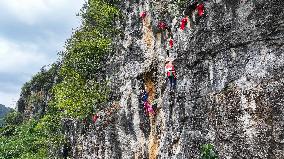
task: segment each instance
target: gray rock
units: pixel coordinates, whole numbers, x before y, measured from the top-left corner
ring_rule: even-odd
[[[117,37],[117,49],[115,54],[106,61],[107,78],[111,81],[109,86],[113,91],[114,98],[119,104],[120,109],[110,117],[106,116],[105,118],[112,118],[111,123],[100,130],[98,125],[85,134],[73,133],[73,158],[121,158],[126,159],[139,158],[184,159],[200,157],[200,145],[207,143],[213,144],[220,159],[237,159],[241,158],[252,159],[279,159],[284,158],[284,78],[283,74],[284,68],[283,40],[284,32],[284,0],[272,0],[268,1],[260,0],[214,0],[205,2],[205,16],[200,19],[199,23],[194,25],[194,29],[187,28],[183,31],[179,30],[179,25],[183,10],[171,0],[157,1],[151,1],[145,0],[143,6],[133,1],[126,1],[121,7],[125,17],[124,21],[118,22],[120,28],[124,29],[125,36],[121,39]],[[177,88],[174,92],[169,90],[164,77],[164,62],[166,58],[166,51],[163,45],[168,45],[167,39],[161,39],[166,33],[158,33],[156,26],[161,18],[168,23],[174,36],[174,46],[170,51],[170,56],[174,58],[178,77]],[[158,110],[156,117],[147,117],[144,113],[140,93],[145,84],[151,88],[150,96],[158,101]],[[139,17],[139,13],[144,10],[148,12],[144,22]]]

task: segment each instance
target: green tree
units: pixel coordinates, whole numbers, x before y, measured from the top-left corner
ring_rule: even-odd
[[[23,119],[23,115],[21,113],[14,111],[13,111],[9,113],[4,117],[4,121],[6,125],[18,125],[22,123]]]
[[[211,144],[203,144],[201,147],[201,159],[218,159],[218,157],[216,153],[215,153],[213,149],[214,149],[214,146]]]
[[[112,37],[119,31],[114,27],[115,23],[115,18],[119,16],[119,12],[118,9],[107,1],[103,0],[89,0],[87,5],[83,10],[81,14],[83,18],[83,26],[77,31],[73,35],[71,39],[66,42],[66,51],[61,54],[63,62],[60,71],[60,76],[64,80],[54,88],[54,91],[56,106],[63,111],[66,117],[79,118],[85,118],[89,115],[94,113],[100,108],[101,103],[107,100],[108,90],[106,84],[107,81],[103,81],[99,79],[100,75],[100,71],[104,63],[103,61],[104,57],[112,52]]]

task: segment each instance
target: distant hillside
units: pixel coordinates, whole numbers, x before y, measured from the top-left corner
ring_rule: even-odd
[[[12,110],[13,109],[3,106],[5,105],[0,104],[0,127],[3,123],[3,119],[6,114]]]

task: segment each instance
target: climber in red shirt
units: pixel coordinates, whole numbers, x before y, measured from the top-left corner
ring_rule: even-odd
[[[170,48],[174,47],[173,46],[174,41],[173,40],[171,37],[169,41]]]
[[[97,114],[95,116],[94,114],[92,118],[93,122],[94,123],[95,123],[99,117]]]
[[[158,27],[160,30],[164,30],[167,29],[167,24],[165,22],[161,21],[158,23]]]
[[[203,19],[203,18],[205,14],[205,10],[204,3],[203,2],[199,2],[196,8],[197,12],[197,17],[196,15],[195,23],[198,25],[201,19]]]
[[[184,30],[188,22],[188,17],[187,16],[183,18],[182,17],[180,28],[182,30]]]
[[[166,75],[170,83],[170,88],[173,89],[171,88],[175,89],[176,85],[176,74],[174,66],[172,62],[172,60],[168,59],[166,61],[165,69]]]
[[[198,12],[199,17],[200,16],[203,16],[204,14],[204,4],[203,3],[199,3],[196,8]]]
[[[140,13],[140,18],[143,19],[145,18],[147,14],[146,15],[146,11],[144,11]]]

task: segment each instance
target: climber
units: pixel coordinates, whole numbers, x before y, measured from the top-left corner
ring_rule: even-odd
[[[142,99],[145,113],[148,115],[150,114],[151,115],[155,115],[155,113],[152,107],[152,106],[148,101],[148,96],[149,96],[146,90],[144,90],[142,94]]]
[[[99,117],[97,114],[92,116],[93,123],[95,123]]]
[[[147,115],[155,115],[155,113],[153,109],[151,104],[147,101],[145,101],[144,104],[144,109]]]
[[[192,28],[193,28],[193,14],[195,10],[198,3],[196,0],[193,0],[186,8],[183,12],[184,17],[181,21],[181,24],[180,29],[183,30],[184,30],[184,29],[189,22],[189,27]]]
[[[167,58],[166,61],[165,69],[166,75],[170,83],[170,88],[173,89],[171,88],[175,89],[176,85],[176,74],[173,63],[172,62],[173,60]]]
[[[200,21],[204,16],[205,12],[204,11],[204,3],[201,1],[200,0],[196,8],[197,12],[197,14],[195,20],[196,25],[198,25]]]
[[[147,14],[146,15],[146,11],[144,11],[140,13],[140,18],[143,19],[145,18]]]
[[[198,10],[198,14],[200,17],[204,15],[204,4],[203,3],[199,3],[196,8]]]
[[[172,40],[174,39],[170,38],[169,43],[170,48],[174,47],[173,46],[174,41]]]
[[[180,28],[182,30],[184,30],[188,22],[188,16],[187,16],[183,18],[182,17]]]
[[[158,27],[160,30],[164,30],[167,29],[167,24],[165,22],[161,21],[158,23]]]

